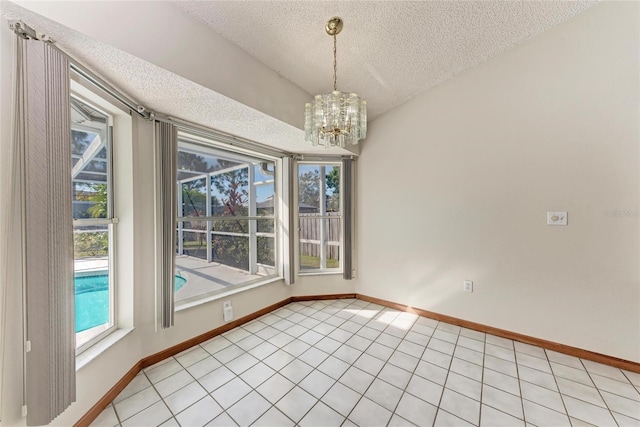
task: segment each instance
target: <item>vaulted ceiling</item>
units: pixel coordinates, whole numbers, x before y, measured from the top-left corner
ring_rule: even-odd
[[[333,61],[333,41],[324,31],[325,22],[333,16],[340,16],[344,22],[344,30],[337,36],[338,52],[338,89],[359,94],[367,100],[370,118],[374,118],[457,74],[509,49],[583,10],[594,2],[584,1],[528,1],[500,0],[496,1],[176,1],[175,4],[310,94],[326,93],[332,89]]]
[[[517,45],[594,4],[591,0],[559,1],[314,1],[271,1],[77,2],[10,2],[1,0],[0,13],[7,19],[20,19],[51,36],[62,48],[146,106],[161,112],[292,152],[307,153],[347,154],[344,150],[315,148],[305,143],[301,126],[305,99],[331,90],[333,69],[332,40],[324,31],[326,20],[335,15],[343,18],[346,27],[338,36],[338,89],[357,93],[367,100],[370,120],[451,78]],[[276,101],[270,99],[247,106],[242,96],[260,100],[258,82],[239,96],[224,92],[227,83],[214,88],[205,82],[211,66],[228,67],[226,63],[216,63],[216,51],[202,52],[175,52],[175,37],[207,38],[202,46],[211,46],[208,36],[227,39],[233,48],[254,58],[254,68],[265,68],[260,73],[271,72],[276,78],[272,94],[278,91],[279,84],[289,87],[291,104],[283,117],[273,118],[268,110]],[[247,77],[247,70],[234,69],[225,78],[233,80],[237,89]],[[202,68],[194,74],[194,63]],[[179,20],[183,27],[170,26]],[[155,14],[148,13],[154,9],[163,9]],[[164,16],[164,22],[154,20]]]

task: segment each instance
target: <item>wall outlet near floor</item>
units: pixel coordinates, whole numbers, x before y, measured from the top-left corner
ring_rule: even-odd
[[[463,290],[466,292],[473,292],[473,281],[468,280],[464,280],[463,286]]]
[[[224,301],[223,304],[223,320],[226,322],[233,320],[233,310],[231,305],[231,301]]]

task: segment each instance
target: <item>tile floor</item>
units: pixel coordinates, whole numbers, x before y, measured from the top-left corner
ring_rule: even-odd
[[[566,426],[640,426],[640,375],[547,350],[356,300],[350,299],[293,303],[144,370],[121,393],[94,422],[95,426],[323,426]]]

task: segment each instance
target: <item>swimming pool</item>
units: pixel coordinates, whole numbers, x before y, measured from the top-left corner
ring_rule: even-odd
[[[108,274],[97,274],[99,275],[80,276],[76,276],[74,280],[75,288],[75,322],[76,332],[80,332],[108,322],[109,316]],[[183,287],[187,281],[183,276],[175,275],[175,289],[176,291]]]

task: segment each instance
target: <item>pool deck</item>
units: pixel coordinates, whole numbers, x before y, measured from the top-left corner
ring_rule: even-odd
[[[251,274],[244,270],[213,262],[210,263],[198,258],[181,255],[176,255],[176,274],[188,279],[185,285],[175,293],[175,303],[178,305],[195,297],[213,292],[220,291],[235,285],[259,279],[274,274],[275,269],[271,267],[260,265],[257,274]],[[95,272],[105,271],[109,265],[106,257],[81,259],[75,261],[75,272],[84,274]]]

